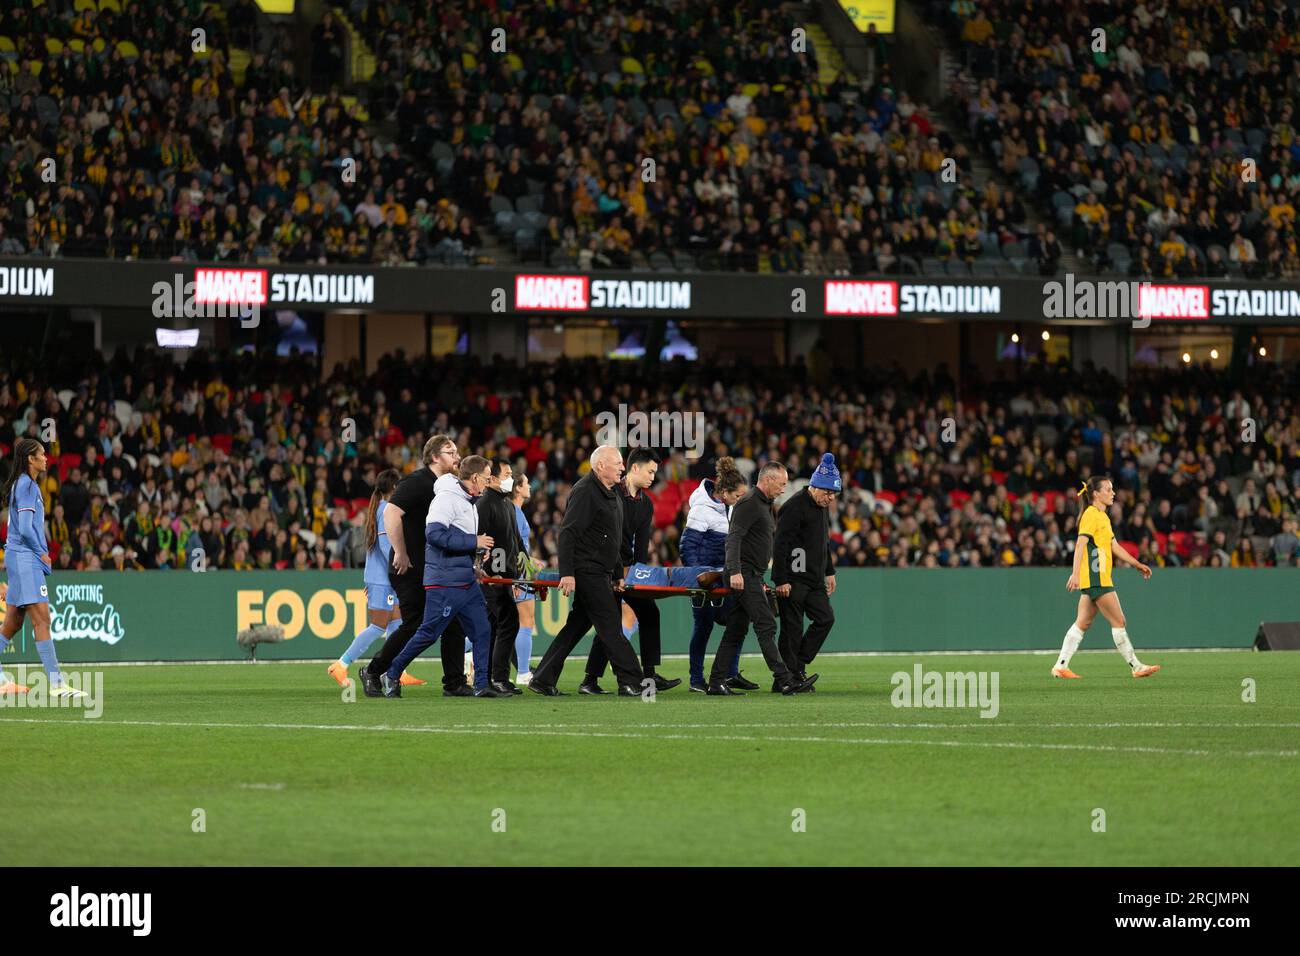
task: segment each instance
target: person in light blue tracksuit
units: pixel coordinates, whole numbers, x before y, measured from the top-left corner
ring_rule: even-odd
[[[479,534],[478,511],[474,502],[489,485],[490,465],[486,458],[475,455],[464,458],[457,473],[442,476],[435,484],[435,495],[427,513],[425,529],[426,551],[424,586],[427,594],[423,622],[380,680],[385,697],[401,697],[400,675],[424,649],[434,644],[453,619],[459,621],[473,647],[475,697],[513,697],[509,691],[497,691],[489,685],[491,629],[483,593],[478,585],[477,553],[481,549],[489,549],[495,544],[491,536]]]
[[[725,564],[725,549],[731,508],[747,490],[747,483],[729,456],[718,460],[716,480],[707,479],[691,494],[687,521],[680,545],[681,562],[687,566],[706,566],[722,568]],[[734,600],[727,598],[719,608],[706,601],[702,607],[693,608],[694,623],[689,649],[690,690],[694,692],[707,693],[704,666],[707,644],[715,623],[724,623]],[[729,678],[739,678],[738,655]]]

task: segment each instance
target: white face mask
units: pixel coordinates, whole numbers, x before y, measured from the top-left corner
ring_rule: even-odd
[[[513,477],[507,477],[502,479],[501,480],[500,485],[502,493],[511,493],[513,486]]]

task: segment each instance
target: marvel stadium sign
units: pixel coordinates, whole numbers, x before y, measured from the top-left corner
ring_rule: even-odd
[[[28,297],[45,298],[54,296],[54,268],[16,267],[0,267],[0,297]]]
[[[918,314],[939,315],[959,313],[1001,314],[1001,288],[997,285],[968,285],[925,283],[902,284],[892,281],[825,281],[825,314],[831,315],[891,316],[901,314]]]
[[[1238,324],[1300,325],[1300,287],[1278,283],[1234,281],[1146,282],[1100,277],[1015,278],[825,277],[784,274],[597,272],[545,272],[539,269],[332,266],[263,264],[251,265],[93,260],[40,260],[0,258],[0,322],[5,308],[58,307],[148,309],[161,295],[174,302],[194,301],[197,313],[210,314],[204,307],[232,306],[379,313],[435,313],[454,316],[653,316],[719,320],[914,319],[1020,322],[1131,322],[1138,328],[1148,321]],[[188,316],[190,310],[173,308],[172,315]]]
[[[342,304],[374,304],[374,274],[276,273],[269,276],[270,293],[268,298],[268,271],[264,269],[196,268],[195,273],[195,301],[204,304]]]
[[[566,311],[611,310],[689,310],[691,306],[691,281],[681,281],[593,279],[583,275],[518,275],[515,279],[515,308],[523,310]]]

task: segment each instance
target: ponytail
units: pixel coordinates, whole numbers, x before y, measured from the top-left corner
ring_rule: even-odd
[[[363,533],[363,539],[367,553],[374,548],[378,536],[377,513],[379,503],[390,495],[400,479],[399,473],[393,469],[387,469],[377,476],[375,488],[368,506]]]
[[[1079,510],[1080,518],[1091,504],[1093,495],[1099,491],[1102,484],[1112,480],[1108,475],[1095,475],[1080,483],[1080,487],[1076,492],[1076,496],[1082,500]]]

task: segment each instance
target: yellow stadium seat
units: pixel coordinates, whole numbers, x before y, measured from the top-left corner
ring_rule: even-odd
[[[462,65],[467,71],[476,69],[478,64],[477,60],[473,53],[466,51],[462,53]]]
[[[694,62],[694,66],[705,76],[713,76],[715,71],[710,62],[705,57],[701,57]]]
[[[746,96],[752,98],[757,95],[760,90],[760,84],[754,83],[747,83],[742,86],[742,93]]]
[[[68,40],[67,47],[79,55],[84,52],[85,44],[84,39],[76,38]]]
[[[12,39],[8,36],[0,35],[0,57],[16,57],[17,53],[15,45]]]
[[[139,59],[139,53],[138,48],[130,41],[122,41],[117,44],[116,49],[124,58],[131,59]]]
[[[511,70],[517,72],[525,68],[522,60],[517,54],[509,53],[506,58],[507,63]]]
[[[28,72],[35,76],[39,76],[43,68],[43,64],[41,61],[31,60],[26,62],[25,66]]]
[[[62,53],[63,45],[61,41],[56,38],[50,37],[45,40],[46,49],[49,54],[57,56]]]
[[[106,46],[106,42],[103,37],[96,37],[92,42],[91,46],[93,51],[96,53],[102,53]]]
[[[776,84],[772,86],[772,91],[777,93],[784,92],[786,88],[785,84]]]
[[[74,5],[74,12],[79,13],[84,10],[89,10],[93,12],[98,9],[95,0],[75,0]]]
[[[640,74],[644,73],[643,67],[635,58],[625,57],[621,63],[621,69],[623,73],[632,74]]]
[[[114,12],[121,12],[121,8],[119,0],[99,0],[99,10],[110,10]]]

